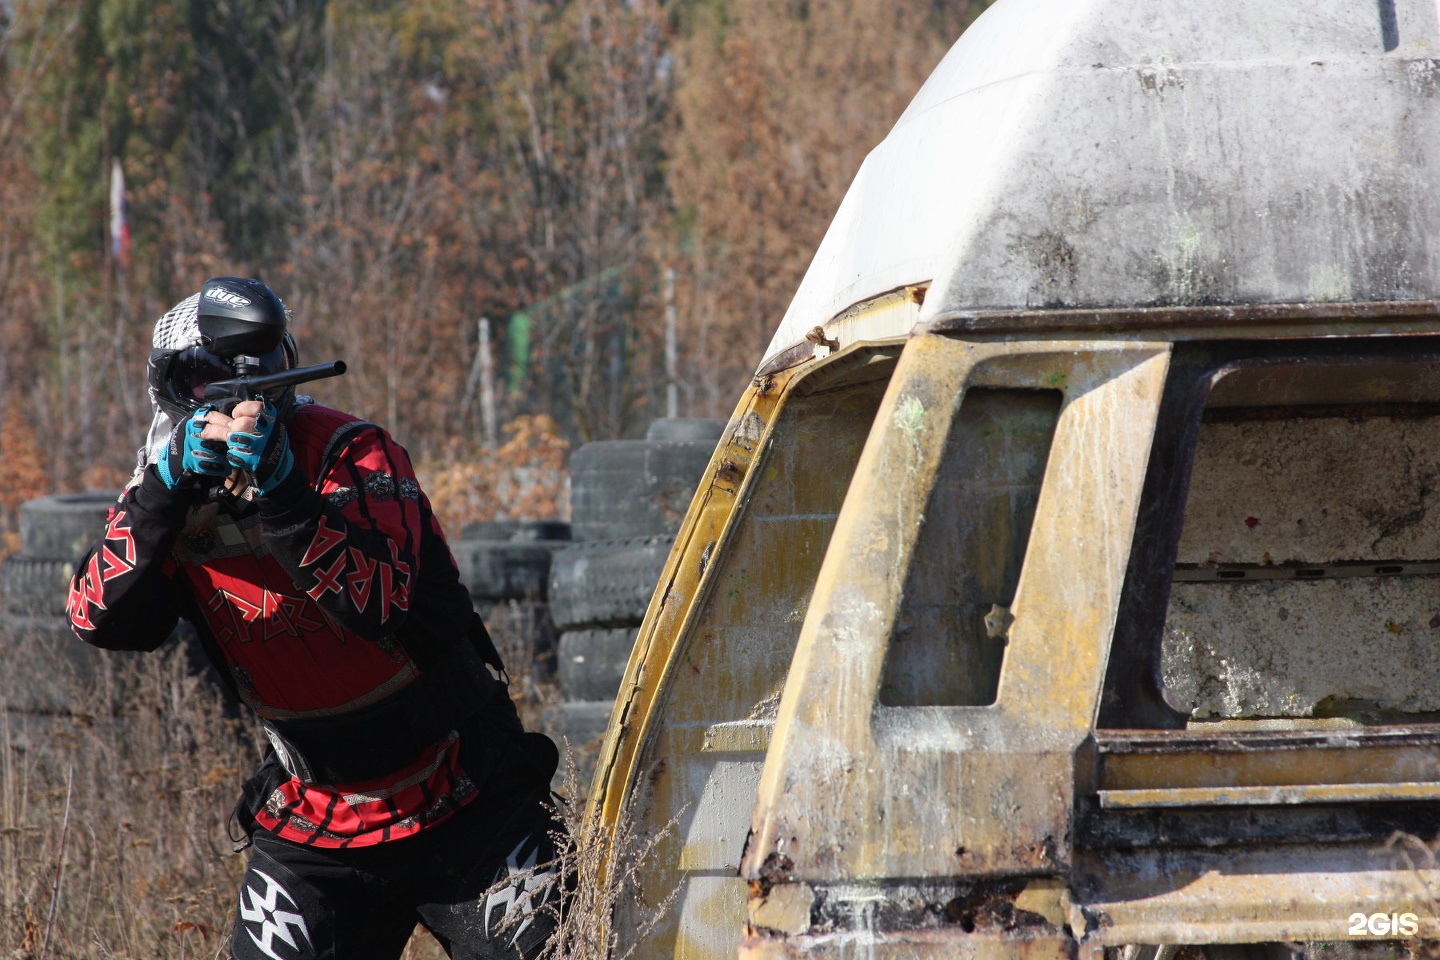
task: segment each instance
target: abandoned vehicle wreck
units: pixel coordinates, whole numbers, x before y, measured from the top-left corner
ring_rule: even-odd
[[[1153,956],[1164,945],[1273,953],[1275,945],[1359,940],[1402,955],[1414,937],[1440,937],[1440,873],[1428,844],[1440,834],[1440,23],[1435,0],[999,0],[966,32],[859,171],[709,464],[641,628],[600,759],[591,802],[603,820],[661,838],[614,917],[614,931],[643,958],[845,958]],[[651,928],[643,920],[672,890],[679,894]]]

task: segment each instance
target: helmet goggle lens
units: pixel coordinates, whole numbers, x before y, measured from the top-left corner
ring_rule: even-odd
[[[231,379],[235,376],[233,366],[223,358],[210,352],[199,346],[194,346],[178,352],[171,361],[167,380],[176,399],[183,401],[193,401],[196,406],[203,401],[205,387],[214,382]]]
[[[164,368],[154,371],[160,373],[158,386],[171,402],[192,410],[203,404],[206,387],[212,383],[236,378],[233,361],[214,353],[199,344],[169,354],[168,360],[158,353],[152,360],[152,365],[159,361]],[[268,374],[277,372],[290,368],[289,360],[283,345],[257,359],[258,374]],[[276,395],[284,392],[282,387]]]

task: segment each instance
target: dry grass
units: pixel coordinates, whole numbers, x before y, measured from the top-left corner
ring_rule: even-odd
[[[541,603],[532,599],[497,601],[484,617],[490,636],[507,668],[510,694],[527,730],[542,730],[544,713],[559,700],[556,682],[556,633]]]
[[[72,714],[17,713],[4,708],[0,730],[0,955],[7,958],[132,957],[187,958],[227,956],[230,916],[245,860],[232,852],[225,825],[243,776],[255,765],[259,748],[247,727],[225,716],[219,694],[191,674],[180,649],[146,657],[98,657],[96,669],[83,671],[67,660],[36,661],[35,650],[7,639],[2,652],[25,651],[26,663],[0,658],[0,670],[9,680],[50,669],[71,692]]]
[[[1440,917],[1440,891],[1431,881],[1440,863],[1440,835],[1429,841],[1408,833],[1397,831],[1389,839],[1381,852],[1388,857],[1394,867],[1408,871],[1415,885],[1416,898],[1413,904],[1406,904],[1407,909],[1429,919]],[[1405,956],[1412,960],[1440,960],[1440,940],[1420,938],[1405,941]]]
[[[610,922],[621,899],[631,899],[639,888],[641,870],[650,863],[660,842],[678,827],[682,810],[655,835],[636,835],[627,820],[616,831],[608,831],[596,814],[586,810],[579,774],[588,759],[577,755],[565,742],[558,795],[576,799],[557,805],[565,829],[555,835],[557,860],[536,865],[529,874],[538,875],[557,867],[556,874],[567,879],[560,887],[560,897],[545,908],[559,923],[538,960],[630,960],[636,947],[671,908],[679,894],[678,889],[640,914],[638,931],[626,931],[631,947],[620,950],[621,937]],[[514,881],[506,878],[502,886]]]
[[[250,722],[227,716],[221,695],[193,672],[183,650],[169,648],[150,655],[95,654],[79,659],[55,655],[54,637],[0,635],[0,959],[9,960],[52,958],[218,958],[227,956],[234,904],[247,856],[233,852],[226,826],[241,783],[258,762],[263,743]],[[593,765],[591,756],[567,749],[559,792],[570,800],[562,810],[571,833],[562,850],[566,866],[581,882],[568,896],[564,922],[547,955],[552,960],[599,957],[607,934],[604,921],[654,839],[645,844],[627,835],[609,838],[584,817],[584,791],[574,771]],[[514,671],[510,687],[528,727],[538,729],[543,712],[557,697],[546,672],[531,667]],[[531,664],[536,638],[495,632],[510,664]],[[53,682],[44,699],[69,707],[70,712],[19,711],[40,680]],[[407,960],[430,960],[444,956],[433,939],[419,930],[404,953]],[[629,872],[601,883],[602,862],[619,843]]]

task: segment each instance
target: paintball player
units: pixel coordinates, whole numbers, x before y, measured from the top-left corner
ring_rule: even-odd
[[[559,753],[545,736],[524,731],[502,680],[503,666],[458,577],[451,553],[404,450],[382,428],[295,395],[292,385],[231,405],[205,401],[206,386],[245,372],[269,374],[294,368],[298,357],[285,306],[264,283],[220,276],[157,321],[149,365],[149,390],[155,416],[133,478],[108,516],[107,527],[73,579],[66,608],[76,635],[99,648],[148,651],[159,647],[181,617],[193,624],[209,657],[234,694],[258,716],[273,748],[244,788],[235,816],[254,848],[240,892],[231,948],[236,958],[398,958],[418,921],[456,958],[530,958],[540,952],[557,922],[556,819],[548,791]]]

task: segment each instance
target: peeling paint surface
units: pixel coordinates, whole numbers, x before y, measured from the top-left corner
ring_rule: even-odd
[[[1432,626],[1440,612],[1440,583],[1433,577],[1371,579],[1353,578],[1309,582],[1273,581],[1244,584],[1175,584],[1164,639],[1164,675],[1167,686],[1194,711],[1195,719],[1251,717],[1292,717],[1440,713],[1440,625]]]
[[[1196,452],[1177,563],[1269,563],[1440,558],[1440,511],[1430,514],[1440,501],[1440,416],[1398,417],[1372,416],[1281,419],[1204,423]]]
[[[1190,564],[1298,565],[1317,580],[1275,579],[1250,582],[1184,582],[1173,585],[1163,641],[1163,674],[1167,687],[1194,711],[1195,718],[1354,716],[1375,721],[1386,716],[1440,712],[1440,576],[1375,576],[1376,569],[1404,569],[1407,562],[1440,558],[1440,525],[1430,520],[1440,489],[1440,417],[1357,416],[1260,419],[1202,424],[1177,559]],[[1336,562],[1354,576],[1324,576]]]
[[[1110,531],[1126,531],[1132,523],[1167,358],[1165,347],[1113,344],[1012,344],[983,347],[921,336],[908,345],[859,466],[819,578],[781,702],[742,875],[755,880],[782,857],[790,876],[810,883],[897,876],[943,877],[957,872],[1046,873],[1062,868],[1067,856],[1073,753],[1090,724],[1124,560]],[[905,586],[932,493],[968,389],[1045,389],[1061,381],[1066,389],[1016,591],[995,706],[886,706],[880,692],[885,658],[904,622]],[[991,555],[952,551],[945,569],[943,551],[930,560],[929,578],[939,585],[974,572]],[[928,415],[913,434],[894,406],[919,397]],[[992,603],[970,610],[980,634]]]
[[[862,347],[827,357],[764,398],[748,397],[717,460],[752,455],[736,508],[715,514],[716,527],[706,527],[704,514],[692,515],[681,532],[667,574],[694,576],[681,604],[666,603],[668,621],[648,620],[636,645],[663,644],[634,664],[641,693],[655,698],[646,715],[651,724],[626,731],[634,740],[613,741],[607,746],[632,750],[628,781],[621,786],[641,834],[658,835],[678,812],[678,825],[661,839],[636,900],[621,904],[616,916],[623,950],[640,927],[646,907],[678,889],[678,901],[647,940],[635,944],[641,955],[715,959],[734,957],[746,922],[746,885],[737,875],[780,694],[791,664],[795,640],[854,467],[878,408],[896,353]],[[753,399],[775,406],[768,418],[744,407]],[[716,475],[716,490],[729,489],[725,477]]]

